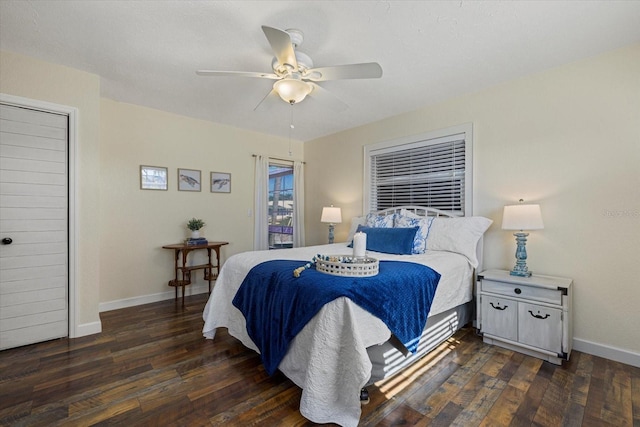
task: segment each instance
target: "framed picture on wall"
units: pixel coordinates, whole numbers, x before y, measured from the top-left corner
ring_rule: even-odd
[[[165,167],[148,166],[142,165],[140,167],[140,188],[146,190],[168,190],[168,169]]]
[[[178,191],[201,191],[201,171],[199,170],[184,169],[178,168]]]
[[[231,173],[211,172],[211,178],[210,182],[211,186],[211,193],[231,193]]]

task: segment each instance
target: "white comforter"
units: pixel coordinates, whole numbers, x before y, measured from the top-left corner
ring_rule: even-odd
[[[359,391],[367,382],[371,373],[371,364],[365,348],[388,341],[391,333],[383,322],[346,298],[342,297],[327,304],[312,319],[291,343],[289,350],[279,366],[280,370],[303,390],[299,409],[303,416],[316,423],[336,423],[343,426],[357,426],[361,414]],[[317,253],[329,255],[349,254],[353,251],[343,243],[283,250],[246,252],[232,256],[224,264],[203,314],[205,324],[202,332],[206,338],[214,339],[217,327],[226,327],[231,335],[237,338],[246,346],[258,352],[257,348],[248,335],[243,314],[231,303],[245,276],[252,267],[264,261],[276,259],[289,259],[310,261]],[[429,315],[437,314],[457,305],[470,301],[472,297],[472,267],[464,256],[449,252],[430,251],[423,255],[393,255],[369,252],[369,256],[384,260],[397,260],[416,262],[429,266],[442,275]]]

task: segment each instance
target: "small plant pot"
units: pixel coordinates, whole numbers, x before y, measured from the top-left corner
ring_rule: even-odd
[[[191,238],[196,239],[200,237],[200,231],[198,230],[192,230],[191,233]]]

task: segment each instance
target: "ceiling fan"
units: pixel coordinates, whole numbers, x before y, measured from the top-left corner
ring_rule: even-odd
[[[382,68],[378,63],[372,62],[313,68],[313,62],[309,56],[297,49],[303,41],[303,34],[300,30],[292,29],[283,30],[263,25],[262,29],[275,54],[271,64],[273,73],[230,71],[198,70],[196,74],[203,76],[231,76],[261,78],[275,80],[272,91],[264,97],[254,109],[258,109],[264,103],[271,102],[279,97],[284,101],[292,105],[301,102],[308,96],[312,97],[338,110],[343,110],[347,108],[346,104],[316,83],[331,80],[380,78],[382,74]]]

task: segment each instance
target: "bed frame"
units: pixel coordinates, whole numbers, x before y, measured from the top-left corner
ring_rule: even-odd
[[[472,300],[464,304],[457,306],[429,318],[421,336],[417,352],[411,354],[394,336],[384,344],[369,347],[367,351],[372,363],[372,370],[370,379],[367,384],[368,385],[392,376],[400,372],[420,359],[449,338],[458,330],[472,321],[474,312],[474,305]],[[386,215],[399,212],[403,209],[420,216],[431,217],[459,217],[463,215],[436,209],[417,206],[400,206],[375,212],[379,215]],[[479,264],[482,265],[482,255],[483,241],[481,237],[476,248]],[[364,388],[361,393],[361,399],[365,404],[368,400],[368,392]],[[473,285],[475,287],[475,271],[472,275]]]

